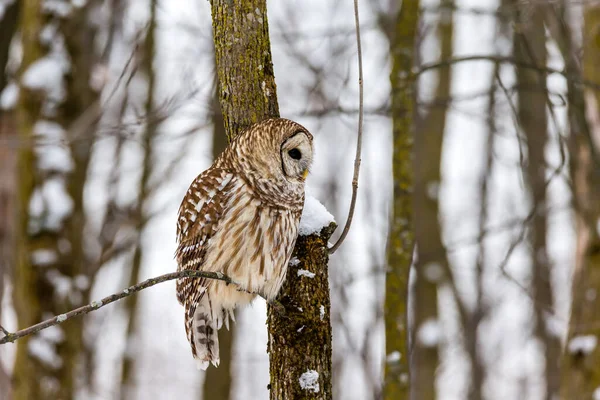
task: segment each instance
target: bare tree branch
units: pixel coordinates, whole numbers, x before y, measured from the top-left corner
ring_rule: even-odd
[[[90,313],[112,303],[132,295],[145,289],[166,281],[182,278],[201,278],[219,280],[226,282],[228,284],[237,284],[232,279],[219,272],[211,272],[191,270],[184,270],[184,271],[169,273],[153,278],[148,279],[142,282],[125,289],[121,292],[110,295],[98,301],[94,301],[87,305],[75,309],[66,313],[56,316],[27,328],[11,333],[4,328],[0,326],[0,329],[5,336],[0,339],[0,345],[10,342],[12,343],[21,338],[38,332],[49,327],[60,324],[72,318]]]
[[[347,219],[343,230],[337,242],[329,249],[329,253],[332,254],[339,248],[345,239],[349,231],[352,221],[356,204],[361,157],[363,126],[363,116],[364,112],[363,99],[364,95],[363,78],[362,53],[358,4],[358,0],[354,0],[354,9],[356,29],[357,50],[358,60],[359,86],[359,110],[358,133],[356,153],[354,165],[354,174],[352,182],[352,193],[351,202]]]
[[[419,75],[427,71],[464,62],[475,61],[488,61],[494,63],[507,63],[512,64],[516,67],[527,69],[531,69],[548,74],[557,74],[562,75],[565,79],[574,81],[591,88],[600,91],[600,82],[596,82],[584,79],[579,75],[573,74],[563,69],[551,68],[544,65],[537,65],[534,63],[519,60],[513,57],[489,55],[471,55],[473,56],[458,57],[454,57],[436,62],[422,64],[414,74]]]

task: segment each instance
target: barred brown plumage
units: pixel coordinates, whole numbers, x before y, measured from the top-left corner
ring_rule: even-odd
[[[312,161],[313,137],[304,127],[290,120],[278,118],[259,122],[237,136],[211,166],[194,180],[184,198],[178,212],[176,257],[179,270],[191,269],[225,273],[240,286],[228,285],[223,282],[189,278],[177,280],[177,299],[185,307],[185,330],[194,355],[202,369],[206,369],[211,362],[218,367],[219,355],[217,331],[224,323],[227,327],[236,306],[250,303],[258,292],[269,300],[275,298],[285,279],[289,260],[295,243],[304,201],[304,182]]]

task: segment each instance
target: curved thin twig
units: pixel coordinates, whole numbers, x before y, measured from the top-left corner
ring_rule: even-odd
[[[362,144],[363,124],[363,116],[364,112],[363,101],[363,75],[362,54],[359,17],[358,4],[358,0],[354,0],[354,7],[356,34],[358,63],[359,83],[359,110],[358,133],[356,153],[354,165],[354,174],[352,182],[352,194],[349,212],[344,228],[338,240],[332,247],[328,249],[329,253],[332,254],[339,248],[345,239],[349,231],[352,222],[356,204],[358,188],[358,182],[360,169]]]
[[[11,343],[21,338],[38,332],[42,330],[61,323],[78,316],[86,314],[99,309],[111,303],[115,302],[147,288],[166,281],[182,278],[201,278],[219,280],[226,282],[228,284],[237,284],[232,279],[219,272],[210,272],[190,270],[170,273],[151,278],[130,287],[120,292],[106,297],[98,301],[94,301],[89,304],[60,315],[56,316],[27,328],[11,333],[0,326],[0,330],[5,336],[0,339],[0,344]]]

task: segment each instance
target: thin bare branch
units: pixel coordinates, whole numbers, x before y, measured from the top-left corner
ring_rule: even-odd
[[[183,278],[201,278],[219,280],[226,282],[228,284],[236,284],[232,279],[219,272],[212,272],[189,270],[184,271],[169,273],[153,278],[148,279],[142,282],[132,286],[118,293],[113,294],[98,301],[94,301],[89,304],[60,315],[56,316],[27,328],[11,333],[0,326],[0,330],[4,333],[4,337],[0,338],[0,345],[11,342],[38,332],[49,327],[60,324],[68,320],[97,310],[109,304],[125,298],[145,289],[166,281]]]
[[[533,63],[516,59],[513,57],[489,55],[471,55],[473,56],[455,57],[431,63],[422,64],[415,73],[417,76],[428,71],[460,63],[474,61],[486,61],[494,63],[508,63],[520,68],[530,69],[549,74],[557,74],[562,75],[565,79],[574,81],[591,88],[600,91],[600,82],[596,82],[584,79],[579,75],[577,75],[563,69],[552,68],[544,65],[537,65]]]
[[[363,103],[364,92],[363,81],[362,51],[361,44],[360,27],[358,5],[358,0],[354,0],[354,8],[356,32],[358,62],[359,84],[359,110],[358,133],[356,153],[354,165],[354,174],[352,182],[352,196],[348,216],[343,230],[337,242],[329,249],[329,253],[332,254],[339,248],[345,239],[349,231],[353,218],[356,203],[358,188],[358,183],[361,159],[364,108]]]
[[[11,333],[7,331],[4,327],[0,325],[0,332],[1,332],[5,335],[7,336]]]

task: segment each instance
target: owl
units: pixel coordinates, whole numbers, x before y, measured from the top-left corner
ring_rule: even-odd
[[[277,118],[265,120],[254,125],[236,137],[211,166],[194,180],[184,197],[178,212],[176,258],[179,270],[194,270],[220,272],[231,278],[236,284],[227,284],[222,281],[197,278],[184,278],[177,281],[176,287],[178,300],[185,310],[185,330],[194,357],[201,369],[206,369],[211,361],[215,367],[219,365],[219,348],[217,331],[225,324],[229,329],[229,318],[233,319],[233,311],[238,306],[248,304],[259,294],[270,300],[276,297],[286,277],[287,268],[297,236],[299,223],[304,203],[304,188],[313,153],[313,137],[304,127],[290,120]]]

